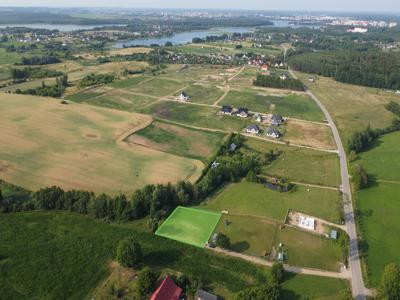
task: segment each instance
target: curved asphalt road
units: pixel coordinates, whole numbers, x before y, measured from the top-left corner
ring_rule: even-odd
[[[340,159],[341,173],[342,189],[344,206],[345,222],[348,234],[350,238],[350,242],[349,265],[351,273],[352,292],[356,300],[365,300],[367,295],[370,295],[370,291],[364,286],[361,268],[361,264],[359,255],[357,234],[356,229],[355,218],[353,209],[351,189],[346,155],[339,133],[335,124],[327,109],[325,107],[313,93],[307,88],[306,89],[307,93],[317,104],[323,112],[331,128],[338,150],[338,154]],[[298,78],[290,68],[289,71],[294,78]]]

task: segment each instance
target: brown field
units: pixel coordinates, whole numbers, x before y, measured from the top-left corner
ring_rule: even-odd
[[[110,51],[109,50],[109,54],[112,56],[121,55],[128,55],[140,53],[147,53],[151,52],[152,48],[140,47],[134,47],[132,48],[114,49]]]
[[[78,104],[64,105],[54,99],[8,94],[0,94],[0,106],[3,116],[0,120],[0,145],[0,160],[2,168],[0,178],[29,189],[37,189],[44,186],[57,185],[67,189],[80,189],[113,194],[120,192],[130,192],[146,184],[174,182],[185,179],[196,180],[201,172],[203,165],[200,161],[169,154],[138,145],[127,144],[124,139],[132,133],[149,125],[153,121],[150,116],[130,113]]]
[[[294,120],[288,120],[286,128],[286,133],[284,139],[289,141],[294,144],[303,145],[321,149],[331,150],[335,150],[336,146],[334,141],[330,127],[326,125],[318,124],[304,121]]]

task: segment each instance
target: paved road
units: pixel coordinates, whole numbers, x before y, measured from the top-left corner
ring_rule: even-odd
[[[350,271],[346,270],[342,272],[334,272],[315,269],[301,268],[300,267],[290,266],[285,264],[284,267],[285,271],[293,273],[309,275],[334,278],[349,280],[351,276]],[[235,252],[219,248],[213,248],[207,247],[207,249],[211,250],[218,253],[233,257],[238,258],[257,264],[264,266],[271,267],[274,263],[264,259]]]
[[[370,294],[369,290],[365,288],[362,275],[360,258],[359,256],[358,243],[355,220],[350,183],[346,154],[337,128],[333,120],[325,106],[322,103],[308,88],[306,91],[309,96],[316,102],[323,112],[327,121],[330,124],[338,150],[338,154],[340,159],[341,173],[342,188],[344,205],[345,221],[347,232],[350,238],[349,266],[351,271],[352,292],[356,300],[361,300],[366,299],[366,296]],[[289,71],[294,78],[298,78],[290,68]]]

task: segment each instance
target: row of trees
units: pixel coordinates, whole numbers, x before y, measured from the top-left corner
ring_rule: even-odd
[[[16,95],[17,94],[32,95],[38,96],[53,97],[60,97],[64,94],[65,89],[68,85],[68,76],[64,74],[61,78],[56,78],[56,84],[52,85],[46,85],[44,81],[42,81],[42,85],[40,87],[23,90],[19,89],[19,88],[15,90]]]
[[[291,78],[288,78],[284,80],[277,76],[268,76],[260,74],[259,74],[255,80],[254,79],[253,84],[256,86],[264,87],[277,88],[286,89],[290,89],[298,91],[304,91],[304,86],[300,80]]]
[[[85,87],[102,84],[106,84],[110,83],[114,81],[115,77],[113,74],[89,74],[82,79],[79,84],[79,87],[83,88]]]
[[[10,68],[10,73],[12,78],[14,82],[24,81],[30,78],[32,79],[41,78],[54,77],[58,77],[63,76],[63,72],[54,70],[47,69],[39,67],[39,68],[26,67],[21,69],[15,68]]]
[[[317,74],[325,76],[332,77],[336,80],[342,82],[359,85],[379,88],[400,89],[400,75],[398,71],[400,67],[400,53],[396,52],[387,52],[375,51],[337,51],[315,52],[309,52],[291,56],[289,57],[288,62],[293,69],[304,72]]]
[[[40,65],[53,64],[61,62],[61,61],[57,56],[47,55],[46,56],[42,56],[22,57],[21,60],[21,64],[24,65]]]

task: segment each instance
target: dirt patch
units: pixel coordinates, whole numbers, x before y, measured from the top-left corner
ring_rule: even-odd
[[[0,173],[4,173],[8,172],[8,171],[11,166],[10,164],[4,161],[0,161]]]
[[[89,133],[84,136],[90,139],[99,139],[100,137],[96,134]]]
[[[133,54],[142,53],[148,54],[152,49],[151,48],[139,47],[134,47],[130,48],[126,48],[115,50],[113,50],[109,52],[111,56],[122,55],[129,55]]]

